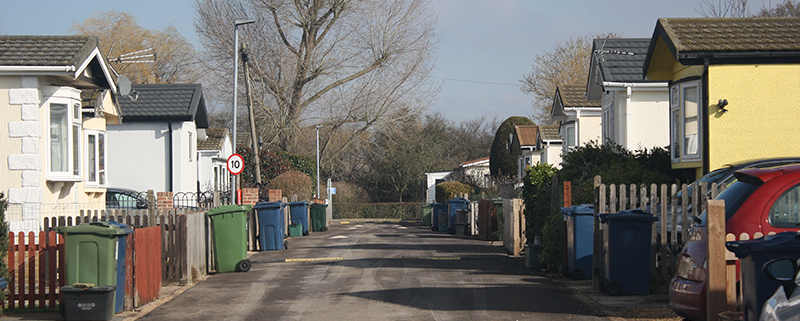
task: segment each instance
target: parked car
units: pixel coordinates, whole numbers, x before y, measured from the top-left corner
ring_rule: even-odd
[[[735,181],[715,198],[725,200],[726,232],[736,235],[746,233],[753,237],[757,232],[766,235],[772,232],[799,231],[800,221],[800,164],[780,167],[741,170],[734,173]],[[706,241],[707,229],[707,213],[703,212],[692,227],[688,240],[678,256],[678,268],[669,285],[670,308],[684,318],[697,321],[706,320],[706,303],[707,253]]]
[[[800,291],[797,290],[800,283],[800,274],[798,274],[798,264],[795,260],[795,258],[786,258],[774,259],[764,265],[763,272],[772,280],[781,284],[781,285],[772,297],[765,302],[759,320],[764,321],[775,321],[796,320],[800,319]]]
[[[146,194],[128,189],[120,188],[106,188],[106,208],[111,209],[147,209],[150,207],[150,203],[147,198]]]

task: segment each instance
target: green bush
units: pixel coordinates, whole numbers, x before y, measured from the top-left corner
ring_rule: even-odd
[[[669,154],[658,148],[633,152],[625,149],[618,144],[608,143],[599,146],[597,142],[592,141],[583,146],[579,147],[563,156],[562,167],[558,176],[564,181],[571,181],[573,192],[573,204],[593,203],[594,175],[600,175],[604,184],[670,184],[675,182],[676,178],[662,172],[664,160],[669,161]],[[651,168],[647,166],[658,166],[658,168]]]
[[[469,194],[474,190],[470,185],[457,181],[451,181],[447,182],[444,182],[436,185],[436,201],[443,204],[447,200],[455,198],[463,194]]]
[[[529,242],[533,242],[535,235],[542,235],[542,229],[546,220],[547,220],[553,211],[554,206],[559,207],[560,203],[553,204],[553,196],[559,195],[552,195],[552,181],[558,172],[557,168],[545,163],[534,166],[528,169],[523,180],[523,198],[525,202],[526,231],[526,235]]]
[[[536,125],[533,121],[526,117],[513,116],[506,119],[497,129],[490,151],[490,170],[491,176],[497,179],[502,178],[512,177],[517,175],[517,158],[509,153],[508,149],[511,143],[508,135],[514,133],[515,126],[520,125]]]
[[[397,219],[420,220],[422,216],[422,203],[415,202],[411,203],[336,203],[333,207],[333,219]]]
[[[273,179],[284,173],[293,169],[290,163],[282,157],[275,154],[266,149],[260,149],[259,154],[260,171],[262,186],[268,186]],[[257,187],[254,156],[252,148],[241,145],[239,145],[236,150],[243,158],[245,163],[245,167],[243,171],[240,175],[242,180],[242,187]]]
[[[543,235],[542,240],[542,244],[543,248],[539,254],[539,261],[546,265],[547,269],[552,272],[560,271],[565,264],[564,259],[564,240],[566,236],[563,219],[560,215],[551,215],[544,223],[542,231]]]
[[[3,192],[0,192],[0,249],[5,249],[0,251],[0,277],[8,279],[8,269],[6,257],[8,253],[7,249],[9,248],[9,228],[5,217],[5,213],[7,208],[7,201]],[[4,290],[0,290],[0,303],[5,302],[6,294]],[[0,313],[3,309],[3,304],[0,304]]]

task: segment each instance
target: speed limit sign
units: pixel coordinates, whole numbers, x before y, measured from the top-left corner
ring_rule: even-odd
[[[227,163],[227,168],[232,175],[237,175],[241,174],[244,168],[244,161],[241,155],[237,154],[233,154],[228,158]]]

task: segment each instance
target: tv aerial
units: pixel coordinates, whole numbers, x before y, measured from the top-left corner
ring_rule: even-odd
[[[109,62],[113,62],[122,64],[131,63],[154,63],[157,56],[156,51],[152,48],[145,49],[123,54],[113,58],[109,58]],[[131,90],[131,80],[127,77],[123,75],[119,75],[113,67],[110,68],[118,75],[118,91],[119,95],[128,97],[132,101],[136,101],[138,98],[138,92],[134,90]],[[113,50],[113,44],[109,52]]]

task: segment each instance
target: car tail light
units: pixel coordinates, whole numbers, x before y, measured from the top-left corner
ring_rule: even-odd
[[[702,266],[696,263],[690,256],[686,255],[680,255],[678,263],[678,267],[676,273],[677,276],[685,279],[697,281],[701,281],[705,279],[705,262]]]

